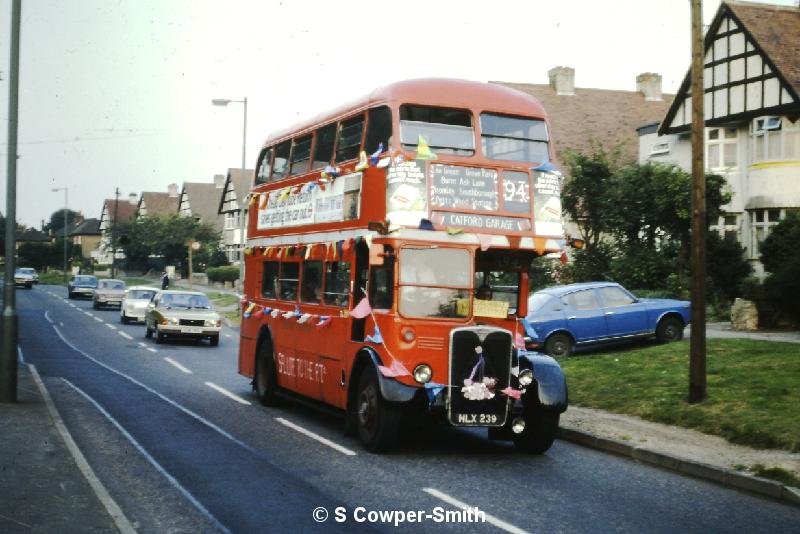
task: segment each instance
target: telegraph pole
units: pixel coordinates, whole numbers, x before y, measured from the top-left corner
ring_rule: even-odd
[[[116,277],[115,265],[116,261],[116,241],[118,209],[119,195],[120,195],[118,186],[115,190],[115,199],[113,220],[113,224],[111,233],[112,247],[112,254],[111,277],[114,278]]]
[[[691,0],[692,42],[691,85],[692,105],[692,223],[691,246],[692,272],[691,297],[691,324],[689,388],[689,403],[697,403],[706,399],[706,317],[705,311],[706,241],[706,200],[704,158],[704,123],[703,48],[701,0]]]
[[[5,247],[4,299],[2,321],[2,345],[0,355],[0,403],[15,403],[17,399],[17,364],[18,318],[15,306],[15,290],[14,273],[16,265],[15,249],[16,227],[16,172],[18,137],[18,86],[21,0],[12,0],[10,53],[8,138],[7,169]]]

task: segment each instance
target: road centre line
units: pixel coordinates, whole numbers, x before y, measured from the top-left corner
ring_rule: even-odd
[[[145,349],[153,353],[157,353],[158,351],[155,349],[151,347],[148,347]]]
[[[478,508],[469,505],[442,492],[433,488],[423,488],[422,490],[430,495],[463,510],[474,509]],[[481,510],[481,512],[485,514],[486,522],[491,524],[498,528],[514,534],[530,534],[529,532],[504,521]]]
[[[148,347],[147,346],[147,344],[143,342],[138,342],[138,345],[144,348]]]
[[[99,322],[103,322],[103,320],[101,318],[97,317],[93,317],[93,319]]]
[[[21,364],[25,364],[25,361],[23,353],[20,345],[17,345],[18,361]]]
[[[158,472],[162,475],[208,519],[218,528],[224,532],[229,532],[231,531],[219,522],[197,499],[157,462],[131,434],[92,397],[66,379],[62,377],[63,381],[93,405],[144,457]]]
[[[129,340],[132,340],[133,338],[133,337],[126,333],[122,331],[118,331],[117,333],[121,336]]]
[[[53,324],[54,323],[52,319],[49,316],[49,310],[45,310],[44,315],[45,319],[51,324]]]
[[[105,323],[105,325],[109,328],[113,330],[117,330],[117,327],[109,323]]]
[[[169,363],[181,371],[187,374],[193,374],[193,372],[192,371],[176,361],[168,357],[164,357],[163,359],[168,363]]]
[[[211,382],[205,382],[205,386],[206,385],[224,395],[229,398],[241,404],[247,405],[251,405],[252,403],[217,385]]]
[[[201,423],[258,457],[263,457],[259,452],[220,427],[173,400],[132,377],[96,359],[80,349],[67,340],[57,327],[53,325],[53,328],[62,341],[73,350],[98,365],[113,373],[126,379],[156,396]],[[147,348],[153,352],[156,352],[155,349]]]
[[[291,422],[281,417],[274,418],[280,423],[329,447],[348,456],[354,456],[358,453],[331,441],[317,434]]]

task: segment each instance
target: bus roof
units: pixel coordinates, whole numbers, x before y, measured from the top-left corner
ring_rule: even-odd
[[[543,107],[535,97],[511,88],[495,84],[465,80],[440,78],[424,78],[397,82],[375,89],[369,94],[344,105],[282,130],[271,133],[265,141],[265,146],[335,120],[355,111],[365,109],[377,104],[410,103],[485,111],[489,111],[506,114],[545,118],[546,114]]]

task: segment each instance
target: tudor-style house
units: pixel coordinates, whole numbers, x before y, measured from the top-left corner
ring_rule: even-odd
[[[134,193],[130,193],[129,198],[125,200],[108,199],[104,201],[99,224],[99,230],[101,234],[100,243],[96,257],[97,263],[111,265],[114,256],[117,260],[125,257],[123,252],[119,249],[112,251],[112,233],[116,224],[133,218],[138,202],[138,196]]]
[[[163,216],[175,213],[178,207],[178,186],[174,183],[170,183],[167,188],[167,192],[142,192],[139,199],[136,211],[136,218],[143,217]]]
[[[759,247],[774,226],[791,210],[800,209],[800,8],[740,2],[723,1],[706,33],[704,71],[705,158],[707,171],[724,175],[734,196],[713,228],[720,233],[735,235],[746,249],[757,273],[763,275]],[[659,160],[675,162],[688,169],[687,149],[692,107],[689,72],[687,73],[676,97],[659,127],[657,137],[653,124],[640,129],[641,160]]]
[[[223,192],[219,200],[218,213],[224,216],[224,225],[222,237],[222,246],[229,262],[235,264],[240,261],[242,245],[246,240],[246,225],[242,233],[242,209],[246,220],[248,208],[246,199],[252,183],[254,171],[249,169],[230,168],[224,178]],[[215,181],[219,178],[215,177]]]
[[[220,231],[223,227],[223,219],[219,212],[219,204],[224,184],[224,175],[216,175],[213,183],[204,183],[184,182],[177,204],[177,212],[182,216],[191,217]]]

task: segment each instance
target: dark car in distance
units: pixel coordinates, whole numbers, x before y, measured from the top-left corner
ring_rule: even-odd
[[[552,356],[566,356],[572,353],[574,347],[601,343],[652,337],[663,343],[682,339],[684,327],[690,322],[690,302],[670,299],[639,299],[617,283],[609,282],[591,282],[552,287],[535,292],[529,297],[526,321],[526,347],[535,350],[542,350]]]
[[[81,296],[82,297],[87,297],[91,298],[98,284],[98,280],[95,276],[87,275],[77,275],[72,278],[68,284],[68,297],[71,299]]]

